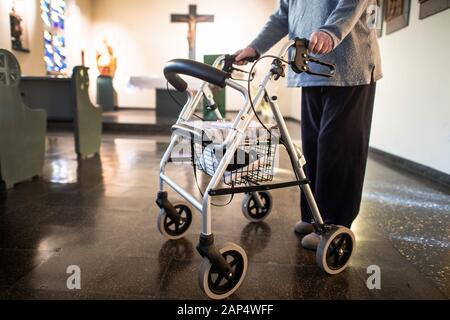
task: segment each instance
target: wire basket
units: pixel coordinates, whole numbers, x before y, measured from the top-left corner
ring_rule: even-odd
[[[279,129],[273,128],[269,132],[260,126],[258,127],[250,127],[246,137],[240,145],[235,153],[233,161],[227,167],[222,179],[225,184],[233,187],[240,185],[256,184],[273,181],[274,175],[274,165],[278,148],[279,138]],[[221,143],[199,143],[192,140],[192,163],[195,168],[210,176],[215,174],[222,159],[226,152]]]

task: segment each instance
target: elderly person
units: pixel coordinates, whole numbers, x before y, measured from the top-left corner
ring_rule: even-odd
[[[309,52],[325,61],[335,63],[337,67],[335,78],[326,78],[303,74],[289,73],[288,80],[288,87],[302,87],[302,138],[304,154],[307,162],[306,172],[320,210],[326,223],[344,226],[350,228],[359,213],[368,155],[369,143],[376,87],[376,82],[382,78],[381,62],[377,37],[377,31],[371,24],[369,6],[376,5],[376,0],[281,0],[279,8],[270,18],[256,39],[245,49],[238,51],[236,61],[244,65],[246,58],[256,57],[266,52],[286,35],[293,39],[297,37],[310,39]],[[296,225],[296,232],[305,236],[302,241],[303,248],[316,250],[321,237],[314,231],[310,209],[303,195],[301,202],[302,221]]]

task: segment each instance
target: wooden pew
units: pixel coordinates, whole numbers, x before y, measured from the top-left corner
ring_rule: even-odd
[[[42,77],[22,77],[20,88],[25,102],[32,108],[46,108],[48,115],[48,121],[55,122],[69,122],[73,123],[75,142],[75,148],[78,156],[83,159],[96,154],[99,154],[102,134],[102,109],[93,105],[89,97],[89,81],[88,68],[82,66],[78,66],[73,69],[72,78]]]
[[[29,108],[23,103],[19,89],[21,71],[18,61],[12,53],[0,48],[0,184],[9,188],[13,187],[17,183],[29,180],[42,174],[45,154],[46,118],[46,114],[45,110],[33,110]]]
[[[89,95],[89,81],[88,68],[82,66],[78,66],[73,69],[72,80],[72,90],[74,94],[76,107],[75,124],[75,133],[76,151],[78,155],[83,158],[93,155],[97,155],[100,153],[100,149],[102,136],[102,116],[103,112],[101,107],[94,106],[91,101]]]

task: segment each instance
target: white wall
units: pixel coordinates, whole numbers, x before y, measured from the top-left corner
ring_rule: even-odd
[[[66,38],[67,60],[69,73],[71,73],[74,67],[82,64],[82,52],[84,49],[85,57],[85,65],[90,67],[89,73],[90,77],[90,92],[91,100],[96,104],[96,82],[95,80],[98,75],[95,58],[96,52],[95,46],[93,45],[92,22],[93,0],[67,0],[66,17]]]
[[[153,0],[127,0],[125,6],[123,0],[93,0],[93,28],[94,46],[99,47],[105,36],[115,49],[118,60],[118,67],[115,83],[119,96],[119,105],[127,107],[155,107],[154,93],[150,90],[137,90],[131,91],[126,87],[130,76],[157,76],[162,77],[163,65],[170,59],[187,57],[188,53],[187,34],[187,23],[171,23],[170,18],[171,14],[178,13],[184,14],[188,12],[188,5],[194,2],[190,0],[173,0],[169,1]],[[277,8],[278,0],[230,0],[226,1],[212,0],[197,0],[199,14],[215,14],[215,22],[199,24],[197,32],[197,57],[200,61],[205,54],[212,54],[233,53],[250,42],[264,24],[271,13]],[[227,104],[230,110],[238,108],[241,100],[230,92]],[[286,109],[290,109],[290,95],[288,101]],[[280,88],[284,84],[280,81]]]
[[[410,26],[393,34],[382,37],[380,43],[382,51],[385,78],[379,83],[375,110],[371,146],[443,172],[450,174],[450,76],[448,59],[450,55],[450,9],[423,20],[419,20],[419,6],[417,1],[412,1],[412,8]]]
[[[74,65],[81,64],[81,48],[85,48],[88,57],[94,54],[91,44],[90,16],[91,8],[91,0],[67,0],[66,25],[66,38],[67,60],[70,72]],[[27,10],[25,18],[27,22],[30,53],[25,53],[13,51],[21,66],[23,74],[28,75],[42,76],[46,74],[44,58],[43,25],[41,18],[40,0],[22,0],[26,2]],[[9,12],[12,6],[13,0],[0,0],[0,47],[11,51]]]
[[[81,65],[82,60],[81,55],[81,50],[85,51],[86,62],[95,62],[95,58],[91,58],[95,55],[95,51],[92,45],[92,27],[91,23],[92,15],[92,0],[67,0],[66,19],[67,20],[66,27],[66,36],[67,58],[68,68],[71,72],[74,66]]]
[[[27,22],[30,53],[25,53],[14,51],[14,53],[18,59],[22,69],[22,74],[35,75],[45,75],[45,67],[43,57],[44,53],[43,34],[43,28],[40,17],[40,11],[39,0],[24,0],[27,8],[26,16],[24,18]],[[11,51],[10,28],[10,23],[9,14],[11,10],[13,1],[11,0],[0,0],[0,47]]]
[[[9,34],[10,26],[9,13],[11,9],[11,5],[12,1],[0,1],[0,48],[10,50],[11,48],[10,33]]]

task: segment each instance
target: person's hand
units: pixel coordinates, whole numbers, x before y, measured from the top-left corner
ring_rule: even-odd
[[[258,54],[257,53],[255,49],[251,47],[247,47],[243,49],[238,51],[235,53],[236,57],[235,62],[236,65],[245,65],[249,62],[246,61],[247,58],[252,58],[257,57]]]
[[[314,32],[311,36],[309,46],[309,51],[314,54],[325,54],[329,53],[334,49],[333,47],[334,45],[333,40],[329,34],[325,32],[321,31],[317,31],[319,32]]]

